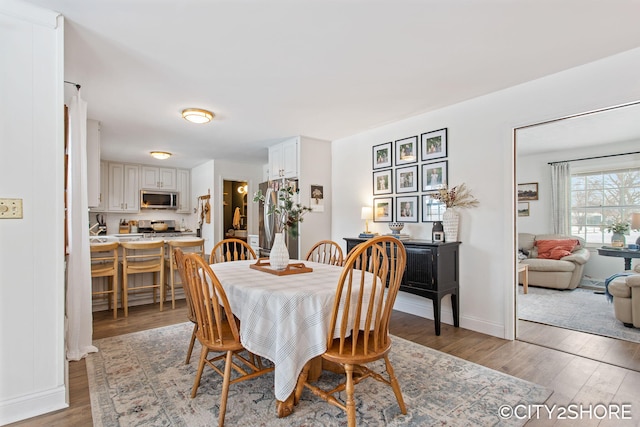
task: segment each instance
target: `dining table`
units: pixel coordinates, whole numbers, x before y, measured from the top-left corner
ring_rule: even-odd
[[[288,416],[293,410],[293,396],[299,374],[307,362],[313,360],[318,361],[327,348],[327,337],[338,282],[343,269],[342,267],[307,261],[293,261],[289,263],[301,263],[312,271],[296,274],[277,275],[262,270],[251,268],[251,264],[256,264],[256,259],[212,264],[211,268],[224,289],[234,315],[240,320],[240,338],[243,346],[249,351],[274,363],[274,392],[277,400],[276,410],[279,417]]]

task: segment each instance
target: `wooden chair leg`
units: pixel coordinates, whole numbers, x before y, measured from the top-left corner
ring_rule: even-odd
[[[113,315],[114,319],[117,319],[118,303],[118,283],[117,272],[112,278],[112,287]]]
[[[124,316],[128,318],[128,275],[125,273],[123,273],[123,288],[122,301],[122,305],[124,309]]]
[[[224,426],[224,422],[226,411],[227,400],[230,382],[231,371],[233,360],[232,361],[233,351],[227,351],[227,354],[225,364],[224,376],[221,394],[220,406],[219,421],[219,426],[222,427]]]
[[[198,368],[192,389],[191,398],[193,398],[196,396],[205,364],[205,362],[209,352],[207,348],[203,346],[201,350],[199,364]]]
[[[354,395],[353,364],[345,364],[346,384],[346,408],[348,424],[348,427],[356,427],[356,411]]]
[[[198,327],[197,324],[194,324],[194,328],[193,329],[186,359],[185,364],[189,364],[196,338],[196,331]]]
[[[175,271],[173,265],[173,261],[170,270],[170,277],[171,293],[172,305],[172,309],[175,309]]]
[[[396,377],[392,366],[387,356],[385,356],[386,369],[389,376],[391,386],[393,390],[395,395],[402,414],[407,414],[406,406],[404,402],[402,394],[399,383]]]

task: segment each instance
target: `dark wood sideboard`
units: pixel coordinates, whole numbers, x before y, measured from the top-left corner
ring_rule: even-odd
[[[451,295],[451,303],[455,328],[459,326],[459,250],[460,242],[434,242],[426,240],[403,240],[407,255],[407,266],[401,283],[400,290],[409,293],[424,297],[432,300],[436,335],[440,336],[441,324],[441,299],[446,295]],[[347,244],[347,252],[360,243],[368,240],[364,238],[344,238]]]

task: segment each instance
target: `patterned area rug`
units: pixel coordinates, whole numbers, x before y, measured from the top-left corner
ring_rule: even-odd
[[[94,426],[208,426],[217,425],[221,378],[210,369],[205,369],[196,399],[189,398],[200,348],[197,343],[189,366],[184,361],[192,328],[190,322],[162,328],[93,341],[100,351],[89,355],[86,360],[89,382]],[[544,403],[553,391],[541,386],[498,372],[396,337],[390,356],[400,383],[408,410],[407,416],[401,414],[391,388],[370,378],[356,385],[357,417],[358,425],[377,426],[461,426],[465,425],[500,426],[523,425],[526,420],[502,420],[498,413],[499,406],[506,405]],[[276,418],[272,374],[230,386],[225,425],[234,426],[347,426],[345,414],[305,390],[301,401],[291,416],[281,419]],[[324,372],[320,382],[335,380],[338,376]]]
[[[590,289],[577,288],[573,290],[558,290],[535,287],[529,287],[527,295],[523,293],[520,285],[518,299],[518,317],[521,319],[574,330],[640,343],[640,329],[625,327],[620,321],[615,318],[613,304],[608,302],[604,294],[596,293]]]

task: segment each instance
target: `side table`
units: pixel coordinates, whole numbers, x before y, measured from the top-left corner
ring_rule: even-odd
[[[518,266],[518,274],[523,273],[522,276],[523,291],[525,295],[526,294],[528,293],[528,269],[529,265],[527,264],[519,263]]]

